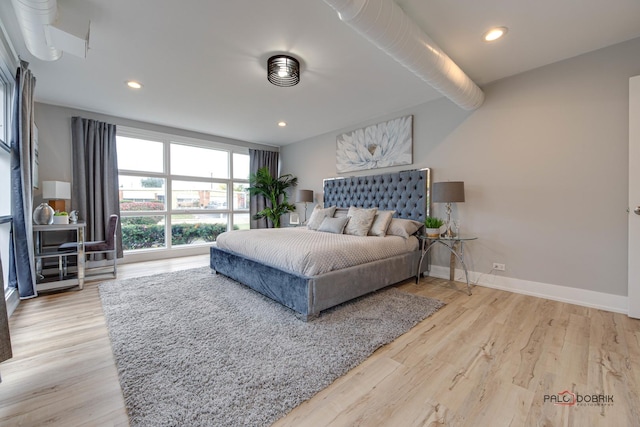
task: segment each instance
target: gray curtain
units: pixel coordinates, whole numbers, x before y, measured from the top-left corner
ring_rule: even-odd
[[[35,154],[34,130],[35,126],[33,113],[34,109],[33,96],[36,80],[27,68],[28,64],[22,60],[16,74],[16,82],[13,100],[11,139],[11,188],[13,225],[12,229],[9,259],[9,286],[17,288],[20,298],[29,298],[37,296],[33,247],[32,211],[33,211],[32,194],[33,159]]]
[[[78,117],[72,117],[72,141],[73,183],[72,208],[79,212],[79,218],[86,221],[86,241],[106,240],[106,231],[110,215],[114,214],[120,216],[118,174],[116,143],[116,125]],[[117,257],[122,258],[122,246],[121,221],[119,221],[117,232]],[[93,255],[92,260],[105,259],[106,254]]]
[[[249,149],[250,161],[250,173],[254,174],[262,167],[268,167],[272,176],[279,176],[279,153],[273,151],[257,150]],[[266,199],[262,196],[256,195],[252,195],[250,199],[250,213],[251,219],[250,224],[250,228],[272,228],[273,224],[265,218],[258,220],[253,219],[254,215],[266,207]]]

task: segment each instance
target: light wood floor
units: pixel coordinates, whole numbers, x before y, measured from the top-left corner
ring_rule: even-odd
[[[378,350],[371,358],[277,422],[278,426],[640,426],[640,322],[622,315],[479,287],[474,288],[472,297],[465,295],[463,285],[425,277],[419,285],[407,283],[399,287],[410,292],[442,299],[447,305],[394,342]],[[11,319],[14,358],[0,365],[0,426],[124,426],[128,423],[97,289],[97,282],[86,284],[84,290],[59,293],[22,301]],[[207,265],[207,256],[124,265],[119,270],[120,279]],[[566,390],[583,395],[605,394],[613,397],[613,403],[607,406],[560,406],[543,400],[546,395],[555,395]]]

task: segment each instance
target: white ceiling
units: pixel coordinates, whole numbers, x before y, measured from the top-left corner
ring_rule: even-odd
[[[0,17],[20,57],[28,61],[37,79],[36,97],[38,101],[258,143],[284,145],[401,110],[441,97],[436,91],[339,20],[334,10],[321,0],[58,0],[59,11],[66,16],[91,20],[90,50],[85,60],[65,53],[59,61],[47,62],[36,59],[26,50],[10,1],[1,0]],[[396,0],[408,15],[481,87],[492,81],[640,36],[640,0]],[[266,80],[266,59],[276,52],[287,52],[303,60],[300,84],[289,88],[277,88]],[[481,41],[481,33],[498,24],[510,28],[505,39],[490,45]],[[125,87],[125,80],[139,80],[145,87],[136,92]],[[285,129],[277,126],[278,120],[290,123]]]

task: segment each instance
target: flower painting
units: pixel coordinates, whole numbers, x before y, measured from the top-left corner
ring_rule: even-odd
[[[412,164],[412,115],[399,118],[342,134],[337,137],[336,168],[338,173]]]

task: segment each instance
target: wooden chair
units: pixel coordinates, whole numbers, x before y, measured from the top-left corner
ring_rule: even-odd
[[[106,240],[94,241],[89,241],[84,243],[85,251],[85,257],[95,254],[107,254],[107,260],[110,253],[111,254],[113,263],[113,277],[117,277],[117,259],[116,238],[117,226],[119,218],[118,215],[111,215],[109,219],[108,227],[106,236]],[[73,242],[69,242],[63,244],[58,247],[59,251],[77,250],[77,243]],[[102,266],[90,269],[85,269],[85,274],[92,270],[102,269],[105,267]]]

